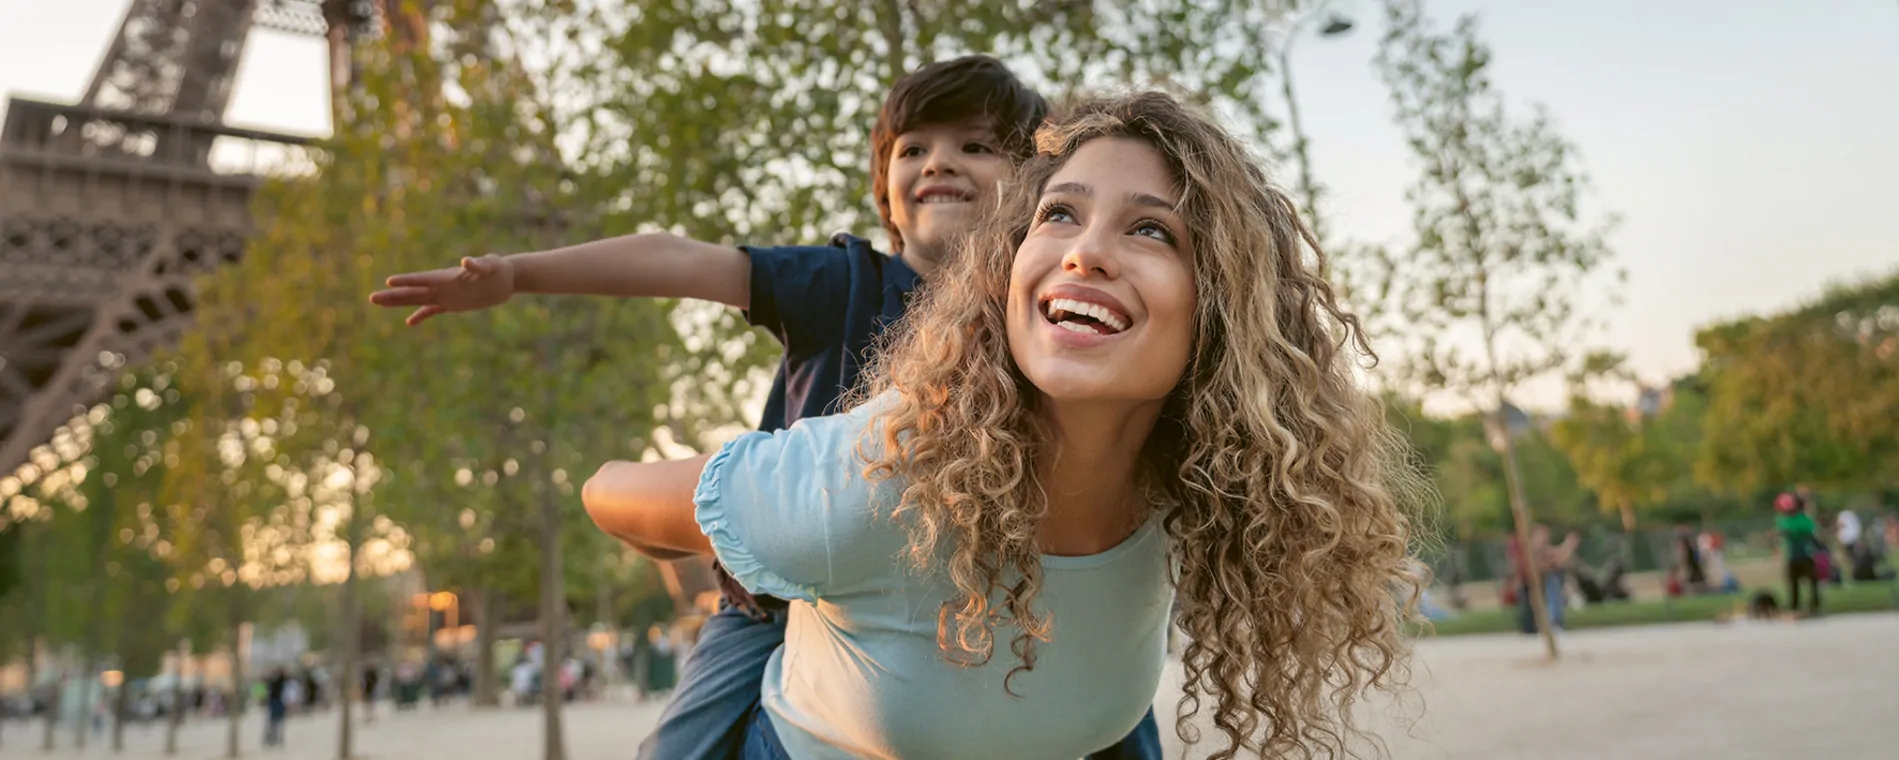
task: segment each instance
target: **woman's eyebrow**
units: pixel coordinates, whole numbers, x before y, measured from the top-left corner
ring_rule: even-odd
[[[1171,210],[1177,208],[1175,203],[1151,194],[1137,191],[1128,193],[1127,199],[1136,205],[1161,208]],[[1092,188],[1087,185],[1075,182],[1065,182],[1044,189],[1043,195],[1066,194],[1084,197],[1092,197]]]
[[[1042,195],[1067,194],[1088,197],[1092,195],[1092,189],[1086,185],[1074,182],[1066,182],[1045,188]]]

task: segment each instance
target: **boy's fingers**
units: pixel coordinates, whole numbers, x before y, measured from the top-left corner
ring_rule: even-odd
[[[400,274],[389,277],[385,282],[386,286],[391,288],[404,287],[427,286],[451,279],[458,273],[458,269],[444,269]]]
[[[496,265],[487,255],[480,257],[463,257],[461,264],[464,271],[477,275],[488,275],[493,273]]]
[[[432,317],[445,312],[447,310],[437,305],[427,305],[418,309],[405,320],[405,323],[410,326],[415,326]]]
[[[413,286],[387,288],[371,294],[370,299],[373,304],[389,307],[414,306],[429,306],[434,300],[434,293],[432,288]]]

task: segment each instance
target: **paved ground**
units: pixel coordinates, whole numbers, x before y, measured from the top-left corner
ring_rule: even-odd
[[[1468,637],[1423,643],[1415,682],[1425,702],[1424,718],[1409,730],[1385,717],[1375,723],[1397,760],[1519,758],[1543,760],[1716,758],[1732,760],[1808,757],[1847,760],[1899,757],[1899,615],[1856,615],[1803,623],[1702,624],[1581,632],[1565,636],[1566,659],[1555,665],[1542,664],[1536,640],[1516,637]],[[526,710],[472,712],[459,707],[389,715],[359,731],[358,756],[375,760],[451,760],[540,757],[539,713]],[[569,756],[573,760],[627,760],[657,714],[657,705],[606,702],[578,706],[567,713]],[[334,757],[336,725],[333,714],[292,719],[286,750],[261,751],[258,724],[243,727],[247,757],[317,760]],[[179,759],[210,760],[223,752],[223,724],[200,723],[185,729]],[[38,751],[39,726],[11,722],[0,736],[0,758],[47,757]],[[161,728],[128,729],[126,758],[160,758]],[[73,757],[70,731],[61,731],[59,757]],[[91,741],[86,756],[113,757],[100,741]],[[1170,713],[1174,694],[1162,694],[1162,715]],[[1169,758],[1182,757],[1180,746],[1169,747]]]
[[[1553,666],[1542,661],[1540,640],[1514,636],[1472,636],[1433,641],[1421,645],[1415,683],[1424,698],[1423,718],[1409,730],[1388,716],[1374,722],[1397,760],[1481,759],[1596,760],[1600,758],[1770,760],[1802,757],[1852,760],[1899,757],[1899,614],[1843,616],[1799,623],[1690,624],[1575,632],[1560,639],[1566,658]],[[1176,742],[1167,757],[1182,757]]]

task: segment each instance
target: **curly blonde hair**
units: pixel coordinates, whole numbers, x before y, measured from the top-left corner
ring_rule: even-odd
[[[1184,652],[1185,692],[1177,711],[1181,739],[1199,740],[1189,721],[1211,699],[1212,721],[1228,739],[1218,758],[1247,749],[1272,756],[1348,755],[1348,741],[1361,735],[1350,709],[1369,690],[1397,691],[1408,678],[1408,649],[1400,628],[1423,582],[1409,559],[1413,498],[1423,495],[1403,443],[1386,424],[1380,403],[1354,381],[1352,359],[1372,354],[1355,317],[1342,308],[1325,276],[1324,257],[1288,196],[1270,184],[1258,161],[1234,138],[1164,93],[1082,101],[1039,130],[1036,154],[1007,187],[993,218],[967,240],[905,322],[878,359],[866,397],[898,391],[880,414],[881,445],[865,447],[869,477],[904,483],[894,515],[909,528],[909,559],[922,569],[945,572],[959,592],[939,615],[938,643],[947,660],[976,665],[991,659],[997,623],[1014,625],[1015,674],[1034,667],[1036,642],[1049,640],[1052,621],[1034,608],[1043,577],[1036,536],[1048,505],[1032,463],[1056,443],[1038,408],[1040,394],[1016,367],[1004,329],[1010,269],[1045,185],[1084,142],[1104,137],[1136,138],[1158,150],[1173,172],[1193,251],[1197,297],[1194,354],[1143,449],[1136,478],[1170,537],[1182,625],[1190,640]]]

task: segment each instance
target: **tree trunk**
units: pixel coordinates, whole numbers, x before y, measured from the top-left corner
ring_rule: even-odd
[[[130,684],[126,681],[121,681],[114,703],[111,748],[114,753],[122,753],[124,749],[124,721],[129,705]],[[127,662],[122,656],[121,663]]]
[[[559,538],[562,523],[558,498],[550,483],[548,462],[551,445],[544,445],[534,467],[535,491],[540,501],[540,531],[539,540],[541,553],[540,622],[543,652],[542,689],[544,725],[544,760],[565,760],[564,741],[561,718],[562,698],[561,673],[565,655],[565,604],[562,554]],[[542,425],[540,440],[551,444],[547,426]]]
[[[241,756],[240,734],[243,715],[248,704],[248,692],[245,673],[242,633],[244,612],[241,602],[237,597],[241,592],[233,586],[230,590],[232,597],[229,603],[229,620],[231,640],[231,661],[232,699],[228,702],[226,758],[236,758]]]
[[[91,706],[94,696],[94,685],[98,679],[95,673],[97,666],[96,645],[98,625],[95,624],[88,634],[87,652],[84,656],[79,682],[78,703],[78,718],[75,723],[74,740],[76,750],[83,750],[86,745],[86,738],[91,720]]]
[[[613,614],[614,605],[613,588],[610,574],[602,564],[598,569],[596,609],[596,621],[604,631],[617,631],[618,627]],[[613,649],[617,644],[618,636],[609,636],[601,649],[594,653],[596,669],[603,686],[617,681],[614,665],[615,658]]]
[[[497,609],[499,595],[486,588],[480,588],[473,591],[473,597],[477,606],[477,653],[474,704],[481,707],[494,707],[499,705],[499,692],[495,656],[496,634],[495,630],[499,617]]]
[[[347,684],[349,675],[360,671],[358,651],[360,647],[361,631],[358,592],[357,554],[360,542],[361,515],[357,514],[358,504],[353,503],[347,527],[347,570],[341,593],[340,614],[342,633],[337,643],[340,657],[340,671],[345,675],[341,682]],[[339,702],[338,760],[349,760],[353,752],[353,710],[352,689],[346,687],[337,689]]]
[[[130,687],[130,664],[133,659],[129,651],[133,637],[126,629],[125,625],[121,623],[116,633],[116,646],[117,658],[122,677],[112,707],[111,749],[115,753],[123,752],[123,730],[125,713],[128,707]],[[128,604],[129,609],[140,609],[136,604]]]
[[[182,685],[185,668],[190,656],[190,647],[188,643],[181,641],[178,650],[178,655],[173,680],[163,753],[167,755],[176,754],[178,732],[183,722],[185,710],[183,685]]]
[[[48,702],[48,707],[42,740],[42,750],[50,752],[56,748],[56,729],[59,712],[63,701],[66,677],[66,669],[62,666],[56,672]]]
[[[1623,497],[1618,505],[1625,534],[1623,550],[1623,560],[1627,568],[1633,570],[1634,552],[1634,544],[1636,540],[1636,520],[1631,500]]]
[[[38,637],[30,633],[25,638],[25,659],[26,685],[29,695],[37,684],[38,670],[37,666],[38,648]],[[0,724],[4,724],[5,719],[0,716]],[[27,624],[30,631],[31,621],[29,617]]]
[[[1535,625],[1543,640],[1548,659],[1554,661],[1560,656],[1546,605],[1541,571],[1536,560],[1536,547],[1531,546],[1531,517],[1523,494],[1515,447],[1505,414],[1506,403],[1500,394],[1494,416],[1496,435],[1500,438],[1511,509],[1522,563],[1528,576],[1527,583]]]

